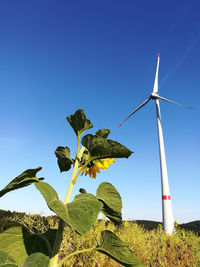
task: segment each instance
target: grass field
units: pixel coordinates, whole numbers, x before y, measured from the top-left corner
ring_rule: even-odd
[[[200,221],[196,221],[180,225],[176,224],[176,229],[171,237],[167,235],[162,231],[162,228],[160,222],[148,221],[130,221],[125,223],[124,221],[122,227],[115,227],[115,225],[108,221],[104,220],[98,220],[90,231],[82,237],[72,231],[69,227],[65,228],[64,236],[60,252],[60,259],[75,251],[95,246],[102,230],[111,230],[123,240],[141,260],[145,264],[148,266],[162,266],[166,267],[183,266],[183,267],[200,266]],[[53,216],[45,217],[38,215],[27,215],[24,213],[20,213],[0,210],[0,230],[1,232],[10,227],[17,224],[21,224],[29,228],[34,233],[40,233],[45,231],[50,228],[57,228],[58,224],[57,218]],[[105,255],[96,252],[92,252],[90,253],[84,253],[71,257],[68,266],[77,267],[81,266],[96,267],[107,267],[122,266]]]

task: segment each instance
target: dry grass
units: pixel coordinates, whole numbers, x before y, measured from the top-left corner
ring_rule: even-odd
[[[169,236],[164,233],[160,225],[156,229],[148,231],[134,222],[129,222],[126,227],[116,228],[112,223],[108,223],[104,220],[96,223],[89,233],[81,237],[73,232],[68,228],[66,228],[64,239],[62,244],[61,253],[62,258],[66,255],[75,251],[91,247],[96,245],[96,239],[99,240],[99,236],[101,231],[106,229],[114,232],[127,244],[143,263],[149,266],[156,266],[170,267],[179,266],[183,267],[200,266],[200,238],[192,232],[177,229],[173,235]],[[96,253],[81,254],[72,257],[68,266],[81,266],[104,267],[108,266],[112,267],[122,266],[105,255],[95,252]]]
[[[191,231],[186,231],[178,227],[174,233],[170,236],[166,235],[162,230],[161,224],[152,230],[147,230],[142,226],[133,221],[127,223],[121,227],[116,227],[111,223],[104,220],[96,222],[93,228],[88,233],[83,236],[80,236],[74,232],[67,226],[64,233],[64,237],[60,251],[60,259],[75,251],[93,247],[97,245],[97,242],[100,238],[100,232],[104,230],[111,230],[122,240],[127,244],[143,263],[149,266],[173,267],[177,266],[184,267],[200,267],[200,235]],[[32,232],[43,232],[49,228],[56,228],[58,224],[58,221],[56,217],[42,217],[38,215],[29,216],[24,213],[13,213],[0,211],[0,232],[11,226],[17,222],[29,227]],[[81,266],[92,267],[115,267],[122,266],[103,254],[96,252],[78,254],[70,258],[67,267],[77,267]],[[148,226],[145,228],[154,228]]]

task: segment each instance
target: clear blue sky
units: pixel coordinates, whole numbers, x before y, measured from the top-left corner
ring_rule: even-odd
[[[120,122],[149,96],[153,87],[158,52],[160,52],[159,92],[161,96],[195,108],[194,112],[165,102],[160,103],[166,151],[167,163],[174,218],[177,222],[186,222],[200,219],[200,157],[200,103],[200,28],[199,1],[137,1],[123,0],[79,1],[7,0],[0,2],[0,90],[1,94],[0,117],[0,153],[1,171],[0,188],[4,187],[15,177],[28,168],[44,167],[37,177],[42,177],[58,191],[60,199],[64,199],[71,172],[60,174],[54,153],[57,146],[69,146],[73,157],[76,150],[75,135],[65,118],[81,107],[84,111],[95,127],[88,132],[93,133],[102,127],[111,129],[110,138],[124,144],[135,153],[128,159],[118,159],[108,171],[104,171],[94,179],[84,176],[79,179],[73,191],[72,199],[81,186],[94,195],[99,184],[104,181],[112,183],[119,191],[123,200],[123,219],[134,219],[161,220],[161,193],[160,170],[155,105],[152,101],[125,123],[121,128],[117,128]],[[48,209],[38,190],[33,186],[9,193],[0,199],[0,209],[5,209],[48,214]]]

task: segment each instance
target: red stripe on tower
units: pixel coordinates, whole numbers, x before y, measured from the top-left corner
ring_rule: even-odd
[[[163,195],[162,198],[164,200],[171,200],[171,199],[170,195]]]

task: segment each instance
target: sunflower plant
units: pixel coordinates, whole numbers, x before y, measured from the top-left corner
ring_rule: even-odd
[[[108,219],[118,225],[122,224],[122,217],[121,213],[122,205],[120,194],[112,184],[105,182],[101,183],[97,189],[96,194],[87,193],[85,189],[80,188],[80,194],[76,195],[73,201],[69,201],[72,190],[79,176],[84,174],[94,178],[99,174],[101,170],[107,170],[112,163],[114,163],[114,158],[128,158],[132,153],[128,148],[115,141],[108,139],[110,132],[108,129],[101,129],[94,134],[87,134],[82,137],[85,132],[93,126],[90,120],[85,117],[84,110],[80,109],[66,118],[73,129],[77,137],[77,151],[75,157],[71,159],[69,147],[58,146],[55,153],[60,172],[67,172],[73,167],[72,175],[69,184],[64,201],[60,200],[57,193],[48,183],[44,182],[44,178],[37,178],[35,174],[43,168],[29,169],[19,175],[0,191],[0,197],[11,191],[33,184],[42,195],[49,209],[55,213],[59,219],[59,224],[58,229],[50,229],[41,233],[35,233],[23,225],[12,227],[4,231],[0,236],[0,266],[15,267],[20,266],[29,267],[60,267],[67,263],[70,257],[79,253],[95,251],[105,254],[124,266],[144,266],[135,255],[113,232],[106,230],[101,232],[100,237],[95,247],[89,248],[74,252],[63,259],[59,261],[59,251],[63,237],[64,227],[67,226],[80,235],[84,235],[90,230],[97,219],[100,212],[104,214]]]

